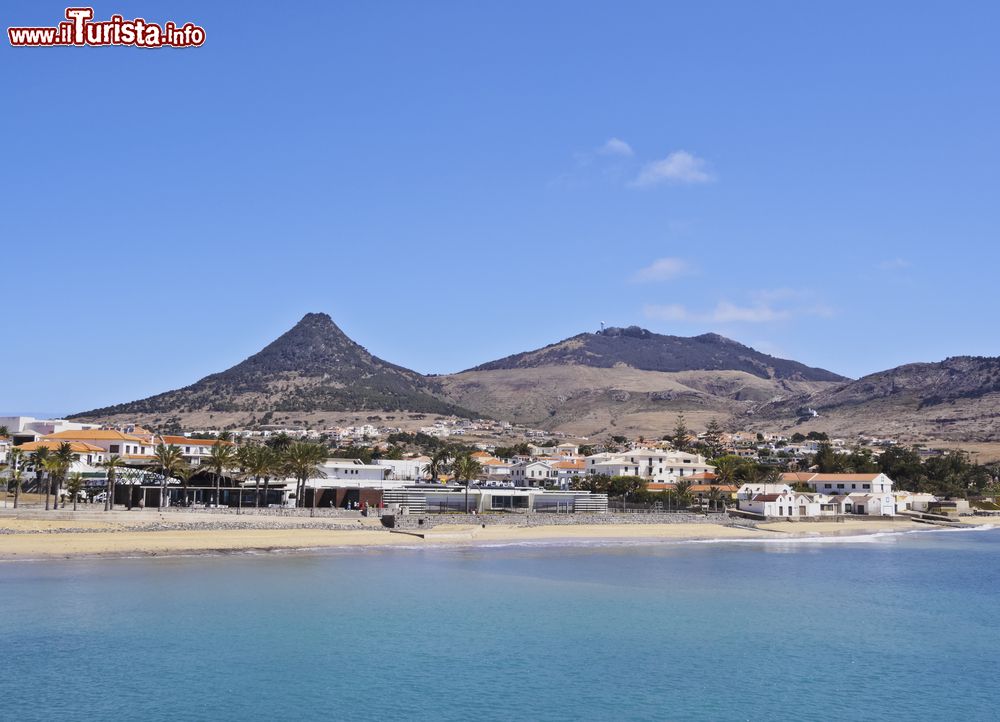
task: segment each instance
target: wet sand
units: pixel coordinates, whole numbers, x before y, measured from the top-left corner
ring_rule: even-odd
[[[761,524],[757,530],[706,523],[506,526],[442,524],[416,533],[393,533],[380,527],[377,519],[312,519],[308,517],[201,516],[161,514],[146,516],[115,514],[106,521],[98,519],[70,519],[0,518],[0,560],[16,560],[100,556],[160,555],[223,552],[238,552],[379,546],[421,546],[531,542],[654,541],[769,539],[849,536],[934,528],[908,521],[776,522]],[[181,529],[157,528],[170,523],[186,525]],[[252,528],[225,528],[239,525]]]

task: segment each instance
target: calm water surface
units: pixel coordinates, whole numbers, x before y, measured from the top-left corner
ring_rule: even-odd
[[[7,720],[208,719],[680,719],[787,720],[1000,719],[995,692],[1000,660],[1000,530],[890,535],[843,541],[645,544],[637,546],[509,546],[463,549],[389,550],[0,564],[4,622],[0,644],[0,718]]]

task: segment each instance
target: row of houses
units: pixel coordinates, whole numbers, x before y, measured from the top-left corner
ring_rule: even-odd
[[[795,520],[848,515],[879,516],[893,516],[904,511],[924,511],[937,500],[933,495],[893,490],[894,482],[883,473],[862,474],[795,472],[782,474],[780,483],[760,484],[745,484],[737,491],[737,508],[741,511],[764,517]],[[806,486],[810,491],[801,491]]]

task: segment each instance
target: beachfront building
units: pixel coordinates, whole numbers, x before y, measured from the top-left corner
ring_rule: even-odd
[[[375,464],[366,464],[360,459],[329,458],[319,467],[323,476],[310,480],[308,485],[317,487],[328,486],[337,486],[346,481],[351,482],[383,482],[391,472],[391,468]]]
[[[639,476],[648,482],[673,483],[681,479],[714,472],[714,467],[708,464],[704,456],[673,450],[666,450],[640,447],[623,453],[603,452],[586,457],[586,473],[591,474],[606,474],[610,476]]]
[[[6,427],[13,444],[17,445],[38,440],[47,435],[70,430],[97,429],[99,425],[70,421],[63,419],[41,419],[31,416],[16,415],[18,416],[0,416],[0,426]]]
[[[555,484],[559,474],[554,462],[537,460],[538,461],[524,461],[518,462],[511,466],[510,479],[516,487],[544,487],[551,484]]]
[[[897,504],[893,489],[893,481],[883,473],[869,473],[859,474],[798,472],[782,474],[782,480],[791,484],[805,484],[816,492],[830,496],[838,509],[837,513],[863,515],[892,516],[896,514]]]
[[[814,495],[789,491],[781,493],[768,493],[756,494],[751,499],[740,501],[740,510],[765,517],[796,519],[815,518],[821,516],[821,501]]]
[[[66,430],[47,435],[42,440],[60,442],[67,441],[72,443],[77,442],[99,447],[108,455],[118,455],[130,463],[150,463],[153,459],[153,454],[155,445],[140,437],[131,435],[120,431],[107,429],[83,429],[79,430]]]
[[[427,479],[428,475],[427,468],[431,461],[430,457],[422,455],[403,459],[379,459],[373,462],[376,465],[388,469],[385,479],[415,481]]]
[[[198,439],[182,436],[165,435],[161,437],[151,437],[152,442],[178,446],[185,461],[192,466],[199,466],[209,458],[215,446],[234,446],[234,442],[215,439]],[[140,429],[138,433],[130,434],[141,438],[145,438]]]
[[[792,487],[786,483],[745,483],[737,490],[737,499],[740,501],[746,501],[760,494],[786,494],[792,492]]]
[[[607,495],[584,491],[556,490],[522,487],[473,487],[468,490],[468,509],[479,514],[494,512],[525,513],[533,512],[546,513],[607,513]],[[444,485],[421,485],[385,490],[382,496],[384,503],[400,509],[405,508],[407,514],[462,512],[466,510],[466,493],[464,487]]]
[[[107,453],[102,447],[82,442],[69,442],[73,455],[73,466],[69,469],[70,473],[79,471],[84,472],[93,471],[106,459]],[[63,442],[52,440],[44,440],[22,444],[18,447],[24,454],[23,458],[30,461],[30,455],[44,447],[50,453],[56,452]]]

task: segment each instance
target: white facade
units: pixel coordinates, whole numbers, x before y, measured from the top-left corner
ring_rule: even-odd
[[[402,459],[398,460],[388,459],[380,459],[375,462],[376,466],[384,467],[389,470],[386,478],[396,480],[409,480],[413,481],[426,479],[428,476],[426,469],[431,460],[427,457],[423,456],[410,459]]]
[[[704,456],[672,450],[637,448],[630,451],[619,453],[604,452],[586,457],[586,470],[587,474],[630,475],[640,476],[646,481],[666,483],[674,483],[681,479],[698,474],[713,473],[716,468],[706,463]]]
[[[814,518],[821,515],[821,502],[814,495],[792,492],[785,493],[759,494],[748,500],[741,500],[739,504],[740,510],[768,517],[794,519]]]
[[[375,464],[366,464],[358,459],[328,458],[320,468],[324,476],[309,481],[309,485],[322,487],[341,486],[343,482],[383,482],[390,471],[388,467]]]
[[[552,463],[543,461],[531,461],[529,462],[518,462],[511,467],[510,478],[516,487],[543,487],[548,484],[555,484],[559,473]]]

